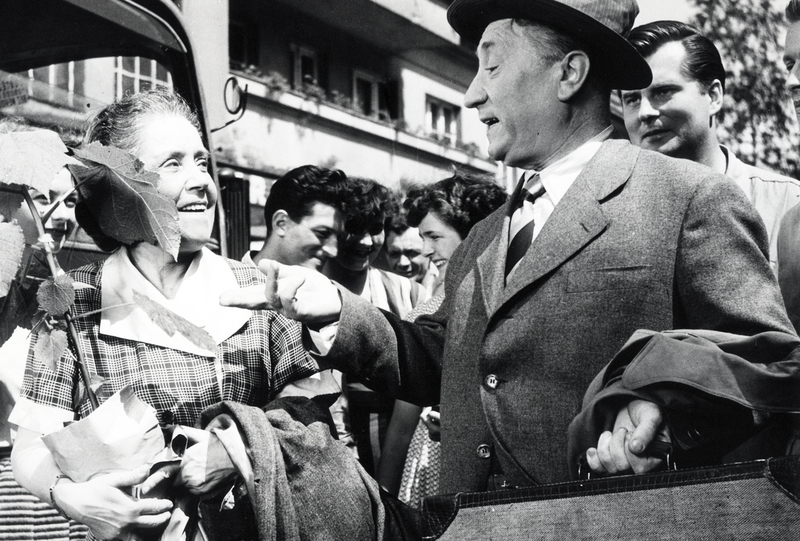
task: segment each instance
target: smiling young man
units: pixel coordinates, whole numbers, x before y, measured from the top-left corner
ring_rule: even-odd
[[[743,163],[726,147],[719,143],[716,132],[717,116],[722,108],[726,74],[719,52],[712,42],[691,26],[677,21],[657,21],[634,28],[628,36],[629,41],[647,61],[653,74],[653,81],[646,89],[621,91],[625,126],[632,142],[638,146],[674,157],[688,159],[707,166],[733,179],[754,205],[765,224],[769,238],[769,255],[771,267],[777,273],[779,264],[777,250],[778,235],[783,215],[800,201],[800,181]]]
[[[343,208],[347,200],[347,176],[341,171],[307,165],[293,169],[274,182],[264,208],[265,219],[267,227],[267,239],[260,251],[247,253],[243,259],[245,263],[256,265],[264,258],[275,260],[283,264],[304,266],[316,270],[321,270],[327,260],[336,256],[338,251],[337,238],[343,229]]]

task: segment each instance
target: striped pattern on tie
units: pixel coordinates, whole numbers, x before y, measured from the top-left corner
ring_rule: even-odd
[[[507,277],[527,251],[531,244],[535,224],[531,212],[528,221],[517,232],[511,240],[509,244],[506,261],[505,273]],[[519,219],[518,214],[523,214],[524,201],[528,201],[532,203],[539,197],[546,192],[537,172],[532,176],[529,182],[530,186],[530,190],[522,187],[519,196],[515,202],[515,210],[512,216],[512,223],[516,221],[515,218]]]

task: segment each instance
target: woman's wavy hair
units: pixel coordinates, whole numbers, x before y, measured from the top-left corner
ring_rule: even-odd
[[[169,89],[158,88],[143,92],[127,95],[102,109],[89,123],[83,139],[83,146],[97,141],[106,146],[114,146],[137,156],[142,142],[140,138],[143,125],[148,116],[162,114],[175,115],[188,120],[201,134],[201,129],[197,116],[183,98]],[[92,211],[92,205],[81,196],[75,207],[76,220],[100,249],[110,252],[120,247],[123,243],[107,235],[101,230],[98,220]]]
[[[430,185],[412,188],[408,193],[403,205],[407,211],[407,222],[413,227],[417,227],[429,212],[433,212],[439,219],[452,228],[464,239],[475,224],[486,217],[508,200],[508,194],[502,188],[490,180],[457,172],[452,176]]]
[[[346,206],[345,229],[349,234],[361,235],[368,231],[372,234],[376,234],[380,231],[372,231],[369,229],[379,223],[383,229],[383,223],[391,209],[391,194],[390,190],[376,181],[371,179],[355,177],[348,177],[348,194],[349,200]]]

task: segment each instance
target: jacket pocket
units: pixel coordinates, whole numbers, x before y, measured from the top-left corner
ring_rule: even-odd
[[[567,293],[629,289],[653,287],[653,268],[648,265],[639,265],[640,266],[618,267],[606,268],[587,271],[577,271],[569,273],[567,279]]]

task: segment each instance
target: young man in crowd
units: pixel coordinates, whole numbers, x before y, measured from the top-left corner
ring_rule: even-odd
[[[267,238],[261,250],[245,254],[242,261],[255,266],[265,258],[273,260],[285,265],[296,265],[320,271],[327,260],[336,257],[338,252],[337,239],[343,230],[345,206],[350,196],[347,177],[344,172],[310,165],[305,165],[291,170],[274,182],[267,199],[264,210],[267,227]],[[351,434],[346,400],[342,395],[342,373],[336,370],[323,370],[318,373],[286,385],[278,396],[299,396],[340,395],[330,407],[330,413],[336,427],[339,439],[355,453],[355,442]]]
[[[430,261],[422,253],[422,241],[417,228],[410,227],[402,214],[396,214],[387,219],[385,248],[390,270],[396,274],[421,283],[427,272]]]
[[[247,253],[242,261],[256,265],[263,259],[272,259],[288,265],[298,265],[320,271],[327,260],[337,255],[337,236],[343,229],[343,208],[347,201],[347,176],[341,171],[306,165],[291,170],[273,183],[264,210],[268,237],[260,251]]]
[[[743,163],[726,147],[720,144],[717,137],[717,119],[723,104],[726,74],[719,52],[713,43],[691,26],[677,21],[657,21],[634,28],[627,38],[634,47],[647,61],[653,73],[653,81],[646,89],[621,91],[625,126],[632,142],[640,147],[660,152],[669,156],[688,159],[707,166],[733,179],[754,205],[765,224],[769,238],[769,259],[774,272],[778,270],[777,243],[782,216],[800,201],[800,181]]]

